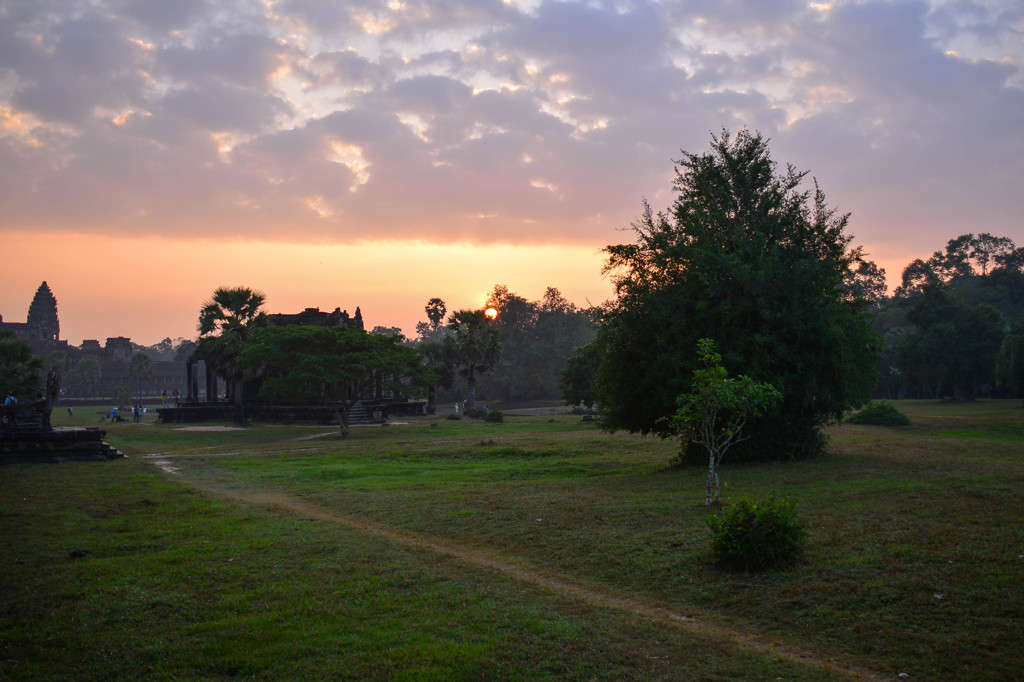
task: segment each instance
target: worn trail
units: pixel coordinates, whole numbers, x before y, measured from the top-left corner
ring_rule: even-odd
[[[618,610],[646,619],[660,622],[733,643],[741,649],[775,657],[819,670],[838,679],[881,680],[889,677],[815,652],[753,637],[706,621],[699,617],[680,613],[633,598],[558,577],[499,555],[459,545],[367,519],[340,514],[297,497],[267,488],[239,487],[240,481],[218,482],[182,475],[182,470],[163,457],[151,457],[151,463],[167,473],[176,476],[189,486],[215,496],[249,504],[254,504],[354,529],[454,558],[469,564],[505,575],[517,581],[569,596],[594,606]]]

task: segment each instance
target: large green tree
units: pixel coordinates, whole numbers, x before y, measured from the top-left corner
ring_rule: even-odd
[[[42,374],[43,362],[35,356],[32,347],[17,338],[13,332],[6,330],[0,330],[0,395],[4,395],[10,390],[18,400],[24,402],[35,399],[42,390],[43,384]]]
[[[266,298],[264,293],[245,287],[215,289],[212,299],[204,303],[199,315],[198,328],[200,334],[198,345],[201,356],[209,362],[217,374],[224,378],[228,385],[229,395],[233,397],[236,406],[234,420],[237,424],[244,422],[241,403],[242,396],[241,383],[244,372],[237,360],[244,347],[252,339],[253,331],[265,318],[262,308]]]
[[[477,379],[479,375],[488,371],[501,360],[501,344],[498,330],[491,325],[483,310],[461,310],[453,313],[449,319],[448,326],[455,349],[455,357],[461,373],[466,377],[467,385],[466,410],[474,410],[476,406]]]
[[[327,327],[307,325],[292,325],[280,327],[265,327],[256,330],[251,341],[243,349],[239,362],[240,366],[260,376],[263,382],[258,395],[277,402],[311,402],[329,405],[334,409],[342,437],[348,436],[351,409],[361,399],[370,397],[379,389],[395,397],[408,395],[430,384],[434,378],[416,350],[403,344],[404,338],[399,335],[372,335],[347,326]]]
[[[603,358],[597,384],[598,398],[610,428],[671,436],[679,430],[667,417],[676,412],[676,397],[691,392],[699,338],[714,338],[726,364],[761,382],[771,383],[783,396],[777,407],[749,426],[757,432],[756,447],[736,446],[736,457],[790,458],[815,454],[825,447],[820,427],[866,401],[875,379],[874,361],[879,343],[869,325],[868,300],[844,284],[860,251],[849,248],[848,217],[828,207],[823,191],[801,189],[806,174],[789,167],[780,173],[770,155],[767,141],[760,134],[742,131],[734,136],[724,130],[704,153],[685,152],[676,169],[676,199],[670,211],[656,214],[645,203],[643,215],[633,226],[636,243],[607,246],[607,272],[611,273],[617,297],[599,332]]]

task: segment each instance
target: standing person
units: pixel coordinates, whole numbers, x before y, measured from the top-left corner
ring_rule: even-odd
[[[162,404],[160,405],[164,408],[169,407],[169,397],[166,389],[164,389],[161,396]]]
[[[118,419],[118,409],[116,406],[112,408],[111,413],[111,422],[116,422]]]
[[[6,415],[9,421],[12,426],[17,426],[16,406],[18,402],[11,391],[8,391],[5,398],[4,403]]]
[[[180,394],[178,389],[174,389],[172,395],[174,406],[176,408],[179,406]]]

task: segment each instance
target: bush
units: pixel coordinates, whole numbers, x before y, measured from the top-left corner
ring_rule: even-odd
[[[471,418],[480,419],[484,419],[488,416],[488,411],[480,408],[476,408],[472,410],[467,410],[465,413],[467,417]]]
[[[503,421],[503,413],[499,410],[494,409],[488,412],[485,418],[485,422],[495,423],[499,423]]]
[[[910,420],[889,402],[871,402],[863,409],[847,418],[845,422],[853,424],[888,426],[905,426],[910,424]]]
[[[462,419],[462,416],[458,414],[450,414],[445,417],[449,420],[458,420]]]
[[[741,500],[725,509],[722,514],[712,514],[707,520],[712,532],[711,553],[720,564],[727,568],[746,571],[754,571],[793,565],[802,555],[807,527],[796,517],[795,504],[789,498],[777,498],[774,493],[763,501]]]

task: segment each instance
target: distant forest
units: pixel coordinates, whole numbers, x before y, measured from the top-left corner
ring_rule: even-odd
[[[879,384],[875,394],[888,398],[927,398],[969,400],[980,397],[1021,397],[1024,379],[1024,247],[1017,247],[1011,239],[985,233],[963,235],[949,241],[943,251],[935,251],[929,259],[916,259],[903,270],[900,284],[891,296],[877,295],[877,281],[872,298],[876,313],[873,327],[883,341],[883,353],[878,365]]]

